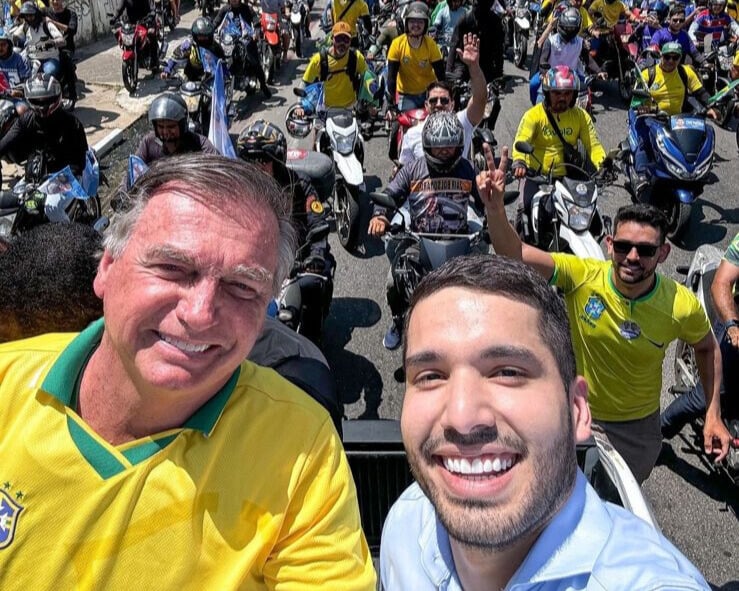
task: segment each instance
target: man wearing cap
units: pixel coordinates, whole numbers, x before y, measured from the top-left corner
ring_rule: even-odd
[[[710,96],[703,86],[701,81],[692,68],[680,64],[683,53],[682,46],[677,42],[666,42],[661,49],[661,58],[659,63],[642,71],[641,78],[651,97],[650,101],[637,109],[637,113],[642,114],[653,111],[656,103],[657,110],[666,112],[670,116],[691,111],[688,99],[690,95],[706,108]],[[658,123],[652,118],[642,117],[637,119],[635,129],[640,139],[635,158],[634,167],[639,179],[635,189],[638,194],[641,187],[648,182],[646,172],[649,162],[653,157],[649,152],[649,126]],[[716,119],[717,113],[711,108],[706,112],[709,117]]]
[[[332,29],[332,35],[333,41],[330,49],[320,51],[313,55],[305,71],[302,80],[305,85],[319,81],[324,83],[324,97],[323,101],[326,108],[349,108],[356,102],[358,85],[368,67],[362,53],[355,49],[350,49],[352,30],[349,24],[341,21],[335,24]],[[302,117],[305,112],[301,109],[295,110],[295,116]]]

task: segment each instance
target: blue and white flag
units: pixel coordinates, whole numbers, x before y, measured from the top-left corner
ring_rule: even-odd
[[[219,61],[215,71],[213,82],[211,113],[211,117],[208,138],[218,151],[222,155],[233,159],[237,158],[228,130],[229,126],[227,115],[227,104],[225,86],[225,77],[223,64]]]
[[[13,24],[13,19],[11,15],[11,9],[10,2],[6,1],[7,2],[3,2],[3,26],[7,28],[12,28]]]
[[[213,74],[217,71],[220,61],[214,53],[204,48],[199,47],[199,54],[202,65],[205,73]]]
[[[83,200],[87,200],[89,196],[74,175],[68,165],[67,167],[49,176],[36,190],[47,195],[61,195],[70,201],[75,198]]]
[[[97,195],[99,186],[100,171],[99,170],[99,163],[93,148],[88,148],[86,155],[85,167],[82,173],[82,185],[83,189],[87,195],[92,196]]]
[[[130,189],[139,177],[147,171],[149,167],[141,158],[135,155],[130,155],[128,164],[127,189]]]

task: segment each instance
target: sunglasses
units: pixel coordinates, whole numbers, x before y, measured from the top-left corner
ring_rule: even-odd
[[[679,61],[681,58],[681,56],[677,54],[667,54],[662,56],[665,61]]]
[[[450,102],[450,98],[446,97],[432,97],[427,99],[430,105],[435,105],[440,104],[445,106],[449,104]]]
[[[614,252],[620,255],[628,255],[635,247],[639,256],[646,258],[655,256],[659,247],[658,245],[648,244],[637,244],[626,241],[617,240],[619,241],[613,241],[612,245]]]
[[[338,44],[350,44],[351,42],[351,36],[341,35],[339,36],[335,36],[334,38],[334,42]]]
[[[685,19],[678,18],[676,19],[674,18],[669,20],[674,23],[680,24],[685,22]]]

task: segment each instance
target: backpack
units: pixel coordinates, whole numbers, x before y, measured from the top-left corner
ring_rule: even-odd
[[[689,110],[689,105],[688,100],[689,94],[688,77],[684,64],[678,64],[677,68],[680,79],[685,89],[684,102],[683,100],[682,111],[685,112]],[[656,66],[654,64],[648,68],[648,75],[647,88],[650,90],[656,76]]]
[[[350,79],[355,93],[358,92],[360,81],[357,75],[357,50],[353,49],[349,50],[347,65],[346,69],[340,70],[333,72],[329,72],[328,59],[328,51],[324,48],[320,53],[320,62],[319,81],[324,82],[328,79],[329,75],[334,74],[345,73]]]

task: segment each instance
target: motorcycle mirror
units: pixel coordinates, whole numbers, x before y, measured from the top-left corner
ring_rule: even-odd
[[[523,141],[519,141],[515,143],[515,148],[516,150],[525,154],[533,154],[534,150],[533,146],[528,142]]]
[[[519,195],[519,191],[515,190],[509,190],[504,192],[504,204],[509,205],[513,203],[518,199]]]
[[[329,235],[330,231],[330,225],[324,221],[312,227],[308,232],[306,236],[306,243],[310,244],[311,243],[316,242],[325,238]]]
[[[382,206],[395,210],[397,209],[397,205],[390,196],[383,192],[370,192],[370,199],[375,203]]]
[[[302,98],[306,96],[306,92],[305,91],[303,88],[293,88],[293,93],[297,96]]]

